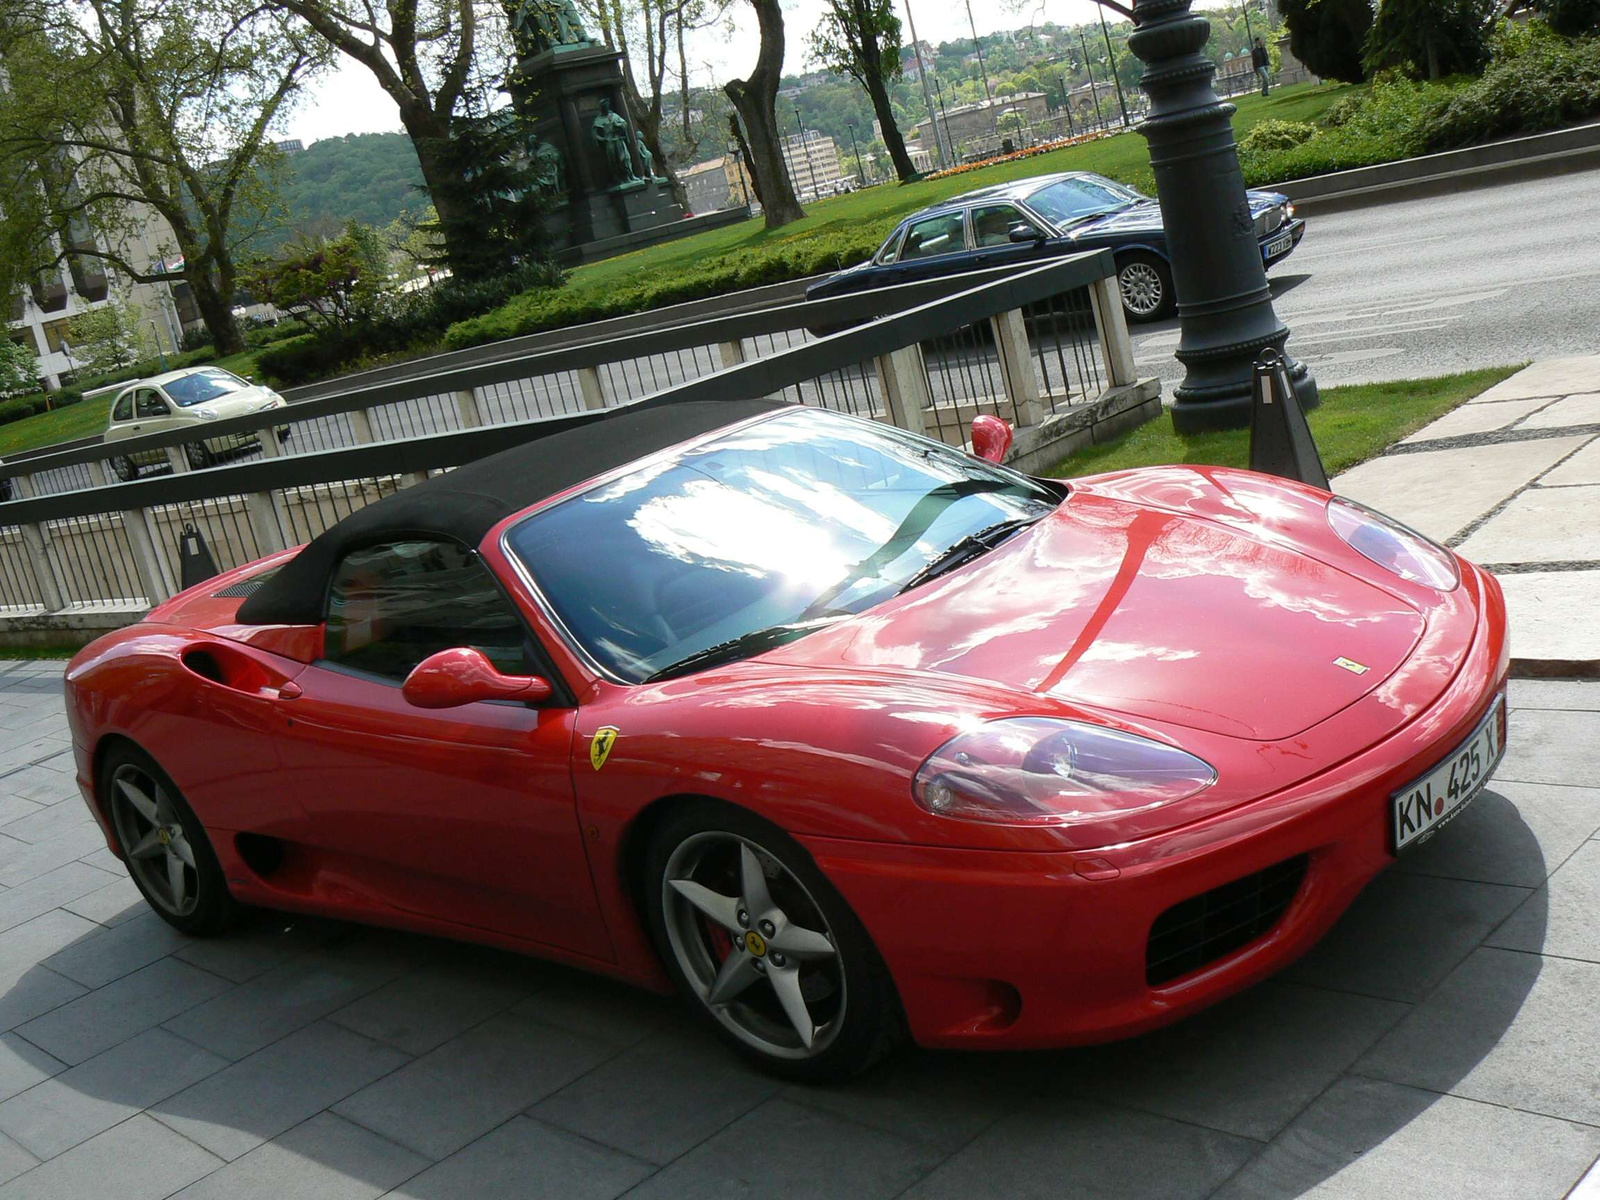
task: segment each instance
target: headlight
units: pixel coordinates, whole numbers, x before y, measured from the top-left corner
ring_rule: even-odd
[[[205,420],[213,420],[218,419],[219,415],[215,409],[208,407],[202,407],[194,410],[194,415]]]
[[[1286,217],[1291,220],[1294,218],[1296,210],[1293,202],[1286,204],[1285,209]]]
[[[1043,717],[1020,717],[995,721],[951,739],[925,761],[913,782],[916,803],[935,815],[1000,825],[1057,826],[1088,822],[1150,810],[1190,797],[1216,781],[1216,771],[1206,762],[1178,748],[1124,732],[1077,721]]]
[[[1406,580],[1446,591],[1452,590],[1460,584],[1458,565],[1450,552],[1423,536],[1383,515],[1342,497],[1333,497],[1328,506],[1328,522],[1342,540],[1364,556]]]

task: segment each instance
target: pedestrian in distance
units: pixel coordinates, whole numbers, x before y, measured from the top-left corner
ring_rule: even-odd
[[[1261,38],[1257,36],[1251,51],[1252,63],[1255,74],[1259,77],[1261,84],[1261,93],[1263,97],[1269,95],[1270,71],[1270,58]]]

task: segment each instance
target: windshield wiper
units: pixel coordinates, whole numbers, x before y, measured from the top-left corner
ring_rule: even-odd
[[[1016,532],[1035,523],[1042,517],[1016,518],[994,524],[963,537],[910,577],[900,590],[902,594],[985,553]]]
[[[650,683],[725,662],[738,660],[780,645],[842,619],[842,615],[835,615],[783,623],[751,631],[729,640],[702,649],[649,675],[641,682]]]

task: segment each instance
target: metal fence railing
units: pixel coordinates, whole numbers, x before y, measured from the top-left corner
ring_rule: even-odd
[[[335,393],[281,409],[177,431],[39,457],[0,470],[16,481],[11,501],[0,503],[0,616],[107,608],[143,609],[176,591],[178,535],[188,526],[199,530],[224,569],[307,540],[380,496],[533,436],[555,423],[583,422],[618,404],[776,396],[888,422],[959,445],[977,412],[997,413],[1023,428],[1134,382],[1132,356],[1108,252],[1095,250],[1020,272],[984,272],[820,302],[801,303]]]

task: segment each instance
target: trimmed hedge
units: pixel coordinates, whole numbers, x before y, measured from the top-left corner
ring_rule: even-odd
[[[506,275],[484,280],[450,279],[393,301],[387,315],[346,326],[328,326],[277,342],[257,355],[257,368],[275,384],[291,386],[416,351],[434,350],[450,325],[503,305],[522,295],[553,289],[564,278],[560,268],[551,263],[530,263]]]
[[[1551,31],[1541,20],[1524,23],[1503,22],[1492,37],[1490,64],[1481,76],[1430,83],[1381,74],[1364,94],[1343,98],[1329,109],[1315,135],[1289,146],[1246,137],[1239,150],[1247,183],[1264,184],[1387,162],[1460,147],[1502,137],[1543,131],[1600,114],[1600,37],[1566,38]]]
[[[21,420],[55,408],[66,407],[82,402],[83,398],[82,392],[74,388],[64,388],[46,393],[36,393],[0,402],[0,425]]]
[[[827,231],[768,243],[752,249],[708,259],[697,268],[661,278],[643,278],[632,285],[591,292],[573,287],[542,289],[520,295],[498,309],[452,325],[445,336],[445,346],[457,349],[525,334],[624,315],[650,309],[838,270],[872,256],[898,220],[892,219],[877,225],[849,231]]]

